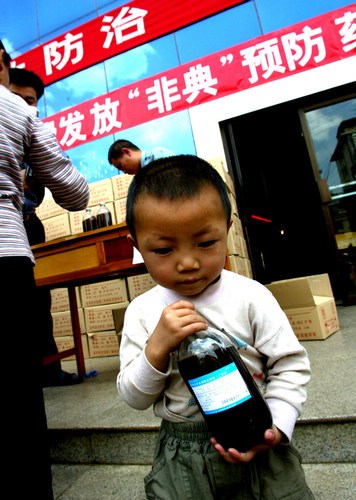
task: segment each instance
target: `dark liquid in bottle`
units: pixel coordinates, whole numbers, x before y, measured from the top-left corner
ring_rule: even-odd
[[[110,212],[106,212],[108,213],[101,213],[96,216],[97,220],[97,224],[98,228],[106,227],[112,225],[112,217]]]
[[[94,216],[83,220],[82,224],[83,226],[83,231],[86,232],[88,231],[97,229],[97,223],[95,218]]]
[[[214,351],[216,356],[211,355],[199,356],[193,355],[178,361],[178,366],[181,374],[188,387],[195,398],[212,434],[225,449],[234,448],[243,452],[264,441],[264,431],[272,426],[272,419],[270,411],[263,397],[239,355],[234,347],[223,348],[217,347]],[[190,385],[189,380],[211,373],[231,363],[235,364],[243,378],[251,397],[231,408],[210,414],[204,412],[199,401]]]

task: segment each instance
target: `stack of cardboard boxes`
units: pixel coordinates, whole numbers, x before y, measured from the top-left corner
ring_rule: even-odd
[[[113,317],[113,310],[119,309],[124,313],[128,304],[128,298],[125,279],[114,279],[114,280],[80,286],[80,292],[84,313],[85,324],[89,349],[89,354],[90,358],[114,355],[118,355],[119,345],[118,332],[116,332]]]
[[[232,225],[229,231],[227,244],[228,246],[229,264],[232,271],[244,276],[252,278],[252,270],[241,220],[239,216],[234,186],[232,178],[225,168],[223,160],[220,158],[214,158],[208,161],[219,173],[223,179],[226,185],[232,209]]]
[[[78,308],[84,358],[92,358],[118,355],[124,314],[129,302],[142,293],[153,287],[155,283],[149,274],[145,274],[126,278],[121,278],[80,286],[76,288]],[[72,326],[69,305],[68,291],[65,287],[51,290],[52,304],[51,310],[54,329],[53,333],[59,352],[73,347],[74,343]],[[65,359],[75,359],[74,356]]]
[[[69,349],[74,347],[74,342],[73,333],[69,303],[68,289],[66,288],[51,289],[51,311],[53,322],[53,335],[57,345],[59,352]],[[81,306],[81,301],[79,288],[77,288],[76,293],[78,308],[78,312],[82,341],[83,352],[85,358],[89,358],[88,344],[86,336],[86,331],[83,308]],[[75,359],[74,355],[72,356],[65,359]]]

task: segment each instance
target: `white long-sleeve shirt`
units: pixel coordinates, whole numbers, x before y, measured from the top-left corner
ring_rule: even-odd
[[[171,353],[169,367],[165,373],[159,372],[148,361],[145,355],[145,345],[156,326],[165,307],[181,299],[189,300],[212,327],[222,330],[234,335],[247,344],[247,348],[239,351],[249,370],[262,391],[271,410],[274,424],[290,439],[297,419],[307,398],[306,386],[310,378],[310,365],[307,354],[295,335],[286,316],[273,296],[266,287],[253,280],[228,271],[223,270],[219,281],[209,287],[197,297],[183,297],[174,292],[158,286],[134,299],[128,306],[125,316],[120,349],[120,370],[117,380],[118,391],[127,404],[136,409],[145,409],[153,405],[155,415],[168,421],[181,422],[204,419],[197,407],[191,404],[191,395],[179,373],[177,365],[177,352]]]
[[[86,180],[63,153],[56,138],[40,119],[36,117],[30,107],[23,99],[16,95],[0,84],[0,231],[0,257],[28,257],[34,262],[23,223],[22,209],[24,201],[23,182],[21,171],[25,163],[29,165],[43,186],[48,187],[57,203],[67,210],[74,211],[85,209],[89,200],[89,188]]]

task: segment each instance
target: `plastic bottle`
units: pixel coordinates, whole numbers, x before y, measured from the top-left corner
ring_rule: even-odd
[[[264,434],[265,430],[272,427],[272,418],[268,405],[248,370],[239,353],[233,337],[225,333],[212,328],[208,329],[189,336],[181,343],[178,353],[178,367],[182,377],[197,403],[207,423],[210,432],[225,449],[234,448],[242,452],[250,449],[259,443],[264,441]]]
[[[84,233],[85,232],[92,230],[97,229],[97,224],[96,217],[92,214],[91,209],[92,208],[86,208],[84,213],[82,223]]]
[[[97,222],[97,227],[100,228],[112,225],[112,218],[111,213],[108,208],[107,208],[105,203],[100,203],[100,205],[96,216]]]

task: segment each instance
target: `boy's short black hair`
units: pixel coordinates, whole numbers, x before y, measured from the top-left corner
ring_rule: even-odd
[[[9,68],[10,66],[10,62],[12,59],[8,52],[6,50],[4,45],[2,41],[0,39],[0,50],[2,49],[4,50],[3,59],[4,64]]]
[[[212,186],[216,189],[220,196],[226,216],[227,224],[229,224],[231,217],[231,204],[228,195],[225,183],[219,173],[206,161],[194,155],[178,155],[158,159],[150,163],[139,171],[134,177],[129,187],[126,206],[126,223],[133,238],[136,239],[135,224],[135,216],[134,212],[135,204],[141,195],[147,195],[159,199],[171,200],[188,199],[193,197],[199,193],[203,187]]]
[[[35,89],[37,100],[41,98],[44,92],[44,84],[41,78],[37,74],[32,71],[23,68],[19,68],[15,67],[9,69],[9,75],[10,83],[23,87],[31,87]]]

